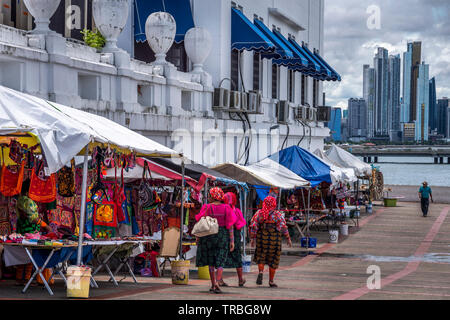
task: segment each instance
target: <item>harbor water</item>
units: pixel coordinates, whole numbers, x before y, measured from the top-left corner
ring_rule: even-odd
[[[378,163],[372,165],[380,168],[383,174],[385,185],[391,185],[418,186],[424,181],[428,182],[430,186],[435,186],[450,187],[450,164],[434,164],[434,161],[432,157],[378,157]],[[446,163],[448,158],[443,158]]]

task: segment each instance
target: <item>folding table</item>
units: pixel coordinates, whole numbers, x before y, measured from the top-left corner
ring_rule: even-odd
[[[39,274],[49,294],[53,296],[54,294],[44,277],[42,272],[47,266],[56,251],[58,251],[64,248],[76,248],[77,244],[66,245],[56,246],[49,246],[34,244],[12,243],[3,243],[3,246],[11,246],[20,247],[24,249],[28,256],[35,269],[34,273],[32,275],[22,291],[24,294],[28,289],[30,285],[37,275]],[[51,250],[41,267],[39,267],[32,255],[32,250]],[[69,258],[64,259],[66,262]],[[59,269],[58,272],[62,272]],[[65,277],[62,278],[65,280]]]
[[[114,247],[107,255],[102,261],[98,260],[99,264],[92,274],[92,278],[94,276],[103,268],[106,270],[110,277],[109,281],[113,282],[115,286],[118,286],[118,283],[115,277],[120,270],[123,266],[127,266],[128,272],[132,277],[134,282],[137,283],[134,273],[129,263],[131,256],[126,256],[123,258],[119,258],[120,263],[114,273],[110,270],[109,263],[111,259],[123,245],[128,244],[133,244],[134,248],[138,246],[142,243],[151,243],[155,240],[148,240],[116,240],[94,241],[87,241],[83,243],[90,245],[94,247],[93,254],[95,254],[101,247],[110,246]],[[98,289],[98,285],[93,278],[92,285]]]

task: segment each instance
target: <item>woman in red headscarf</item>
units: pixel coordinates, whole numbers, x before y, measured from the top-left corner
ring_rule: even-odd
[[[217,219],[219,227],[219,233],[199,238],[197,242],[198,246],[196,260],[196,267],[209,266],[209,270],[211,282],[210,292],[215,293],[222,293],[216,280],[216,276],[215,272],[217,269],[217,279],[222,279],[223,268],[228,256],[234,249],[234,233],[233,226],[235,223],[235,215],[230,206],[223,203],[224,192],[220,188],[216,187],[210,190],[210,203],[203,205],[199,213],[195,217],[197,222],[200,218],[207,215]]]
[[[262,209],[258,210],[253,217],[250,224],[250,228],[251,246],[254,247],[256,238],[256,247],[254,259],[254,262],[258,264],[258,268],[259,272],[256,283],[262,286],[263,274],[265,264],[269,265],[269,287],[277,287],[274,281],[275,272],[279,265],[282,245],[282,235],[286,237],[289,247],[292,247],[292,243],[289,234],[286,222],[281,212],[275,210],[277,206],[276,198],[269,196],[264,199]]]
[[[246,281],[243,277],[242,261],[241,238],[241,232],[242,228],[247,224],[240,209],[236,207],[237,200],[236,196],[233,192],[229,192],[224,195],[224,203],[229,205],[233,211],[235,215],[234,232],[234,250],[229,254],[225,264],[224,268],[236,268],[238,276],[239,282],[239,286],[243,287]],[[220,286],[229,286],[221,279],[223,278],[218,278],[217,280]]]

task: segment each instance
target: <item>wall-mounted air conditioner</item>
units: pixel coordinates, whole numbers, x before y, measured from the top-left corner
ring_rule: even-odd
[[[303,121],[303,120],[307,120],[307,107],[305,106],[300,105],[295,108],[295,119]]]
[[[260,91],[250,91],[248,95],[249,95],[248,106],[248,112],[251,113],[261,113],[261,108],[262,96]]]
[[[317,109],[313,107],[309,107],[308,109],[307,107],[307,116],[306,120],[309,121],[315,121],[317,118]]]
[[[216,109],[228,109],[230,105],[230,92],[228,89],[220,88],[215,88],[214,90],[213,103],[213,108]]]
[[[248,112],[249,102],[249,93],[243,92],[241,94],[241,110],[244,112]]]
[[[229,108],[235,110],[240,110],[242,105],[241,98],[242,97],[241,92],[237,91],[231,91],[230,94],[230,103]]]
[[[329,106],[319,106],[317,109],[317,121],[323,122],[327,122],[331,121],[331,107]]]
[[[287,101],[279,101],[276,107],[277,119],[279,123],[287,123],[287,122],[289,115],[289,102]]]

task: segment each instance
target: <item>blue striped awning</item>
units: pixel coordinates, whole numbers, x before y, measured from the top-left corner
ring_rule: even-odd
[[[257,19],[254,19],[254,23],[257,28],[274,44],[276,48],[274,53],[268,54],[263,54],[262,57],[269,59],[274,58],[279,60],[277,64],[290,65],[288,64],[294,65],[299,62],[293,60],[294,58],[293,52],[261,21]]]
[[[298,61],[293,69],[297,70],[309,75],[313,76],[315,73],[314,67],[312,66],[306,56],[291,44],[279,31],[275,30],[272,32],[279,38],[281,42],[287,46],[293,53],[295,61]]]
[[[275,49],[275,45],[238,9],[232,7],[231,22],[231,48],[239,51],[244,50],[260,52],[273,53]]]
[[[318,60],[322,62],[322,63],[332,74],[332,79],[330,80],[337,81],[341,81],[341,77],[325,60],[317,53],[319,52],[314,52],[314,54],[313,54]]]
[[[149,15],[155,12],[166,12],[171,14],[174,18],[176,22],[176,31],[175,42],[180,43],[184,40],[184,36],[189,29],[194,27],[193,17],[189,0],[135,0],[135,15],[134,19],[135,29],[135,41],[142,42],[146,41],[145,28],[146,21]]]
[[[331,76],[332,76],[331,72],[319,61],[314,56],[306,46],[300,46],[294,39],[290,38],[289,41],[292,45],[300,51],[307,57],[310,62],[310,64],[314,66],[315,78],[322,80],[331,80]]]

